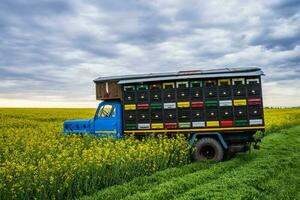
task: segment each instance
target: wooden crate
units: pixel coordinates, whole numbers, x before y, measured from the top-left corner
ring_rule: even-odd
[[[122,97],[122,95],[121,86],[117,84],[117,82],[112,81],[108,81],[106,82],[97,82],[96,85],[96,99],[99,100],[119,99],[123,98]]]

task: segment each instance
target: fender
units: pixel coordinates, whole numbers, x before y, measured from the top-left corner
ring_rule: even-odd
[[[195,144],[195,139],[196,141],[197,136],[204,136],[202,135],[208,136],[212,135],[217,136],[222,145],[224,149],[228,149],[228,146],[223,137],[219,132],[206,132],[202,133],[194,133],[189,141],[190,144],[193,145]]]

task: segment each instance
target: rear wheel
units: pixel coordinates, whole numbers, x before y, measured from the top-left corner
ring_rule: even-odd
[[[210,160],[217,161],[217,162],[222,160],[224,156],[224,151],[220,143],[216,140],[212,138],[202,138],[197,142],[195,146],[196,148],[194,152],[194,156],[196,160]]]

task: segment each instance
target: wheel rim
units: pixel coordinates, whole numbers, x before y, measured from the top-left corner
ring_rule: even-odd
[[[210,160],[214,158],[216,153],[214,148],[211,146],[205,146],[203,147],[202,147],[200,151],[200,155],[204,157],[208,160]]]

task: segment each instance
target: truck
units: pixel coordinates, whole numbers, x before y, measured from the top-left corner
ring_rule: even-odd
[[[228,153],[244,152],[248,151],[252,145],[256,146],[259,141],[255,136],[257,132],[264,132],[265,128],[264,124],[263,101],[262,96],[261,77],[265,73],[259,68],[253,67],[245,68],[229,68],[206,70],[195,70],[164,73],[156,73],[116,76],[100,77],[94,80],[96,87],[96,99],[101,101],[92,119],[86,120],[65,120],[64,125],[64,134],[90,134],[100,137],[107,137],[122,138],[127,135],[133,134],[140,137],[144,137],[150,134],[163,134],[170,137],[174,137],[178,134],[183,134],[194,148],[193,155],[196,160],[207,160],[222,161]]]

